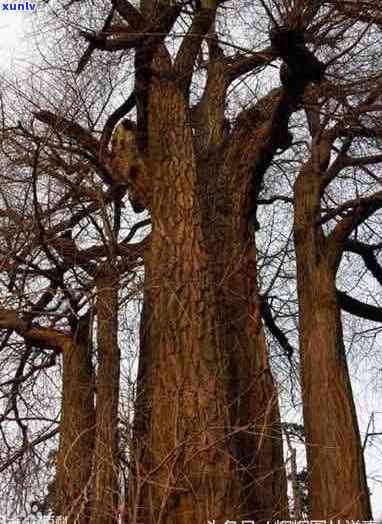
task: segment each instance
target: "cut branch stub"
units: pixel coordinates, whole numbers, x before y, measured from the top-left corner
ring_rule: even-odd
[[[131,204],[135,213],[140,213],[150,207],[150,182],[145,160],[142,157],[138,148],[136,136],[136,125],[126,118],[117,127],[113,135],[112,142],[112,158],[111,163],[112,167],[122,175],[128,188],[129,198]]]

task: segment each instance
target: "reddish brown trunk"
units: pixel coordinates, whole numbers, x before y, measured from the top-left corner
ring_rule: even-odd
[[[60,441],[57,461],[55,487],[56,498],[55,503],[55,514],[67,516],[67,522],[72,523],[76,522],[85,524],[89,517],[89,510],[87,502],[91,488],[90,484],[94,441],[95,414],[94,407],[94,378],[91,360],[91,346],[89,325],[87,324],[81,327],[71,343],[64,345],[63,350],[63,389],[62,412],[60,427]]]
[[[164,56],[152,83],[149,111],[149,172],[154,175],[151,211],[153,226],[151,253],[146,259],[145,335],[141,349],[136,427],[134,481],[131,488],[134,519],[139,511],[136,501],[146,499],[142,521],[158,518],[162,522],[205,522],[207,518],[256,518],[259,522],[288,516],[285,476],[277,392],[270,371],[260,315],[256,277],[255,244],[248,237],[246,191],[253,162],[249,154],[244,168],[235,158],[222,170],[222,143],[224,139],[224,103],[227,84],[218,48],[211,44],[210,53],[216,53],[216,61],[210,69],[206,93],[193,118],[198,133],[192,138],[186,122],[188,117],[182,95],[165,75],[167,67]],[[144,481],[152,482],[149,471],[168,456],[155,478],[167,489],[150,488],[150,495],[136,497]],[[217,442],[207,451],[215,456],[208,460],[197,450],[200,444],[195,428],[203,429],[205,442]],[[191,489],[204,494],[197,504],[193,503],[185,480],[191,468],[196,479]],[[191,461],[183,448],[182,435],[194,435],[187,446],[197,456]],[[148,445],[136,442],[145,434],[150,436]],[[242,155],[242,142],[238,141],[236,156]],[[239,194],[234,182],[240,179]],[[194,147],[199,157],[196,165]],[[207,484],[214,476],[220,479]],[[155,447],[158,458],[152,456]],[[246,170],[244,177],[239,169]]]
[[[204,523],[209,519],[220,523],[226,519],[253,518],[266,520],[287,515],[286,481],[284,469],[277,392],[270,372],[259,310],[256,276],[255,245],[248,246],[248,235],[243,235],[241,221],[237,222],[231,193],[238,190],[233,183],[234,161],[223,173],[221,169],[225,131],[224,111],[226,91],[229,82],[221,51],[216,42],[209,38],[210,62],[207,87],[201,103],[189,114],[180,82],[176,82],[163,49],[157,55],[149,94],[147,163],[152,179],[150,210],[153,224],[151,249],[145,260],[146,284],[135,424],[134,461],[130,486],[131,522]],[[246,184],[253,161],[246,158],[246,180],[242,180],[240,200],[245,200]],[[138,120],[144,121],[144,112],[138,103]],[[197,132],[192,136],[188,123],[191,118]],[[224,199],[232,199],[230,210],[224,209]],[[246,220],[246,207],[237,215]],[[202,6],[215,7],[215,2],[203,2]],[[225,274],[233,267],[233,276]]]
[[[283,457],[280,417],[277,392],[269,365],[267,348],[262,324],[257,284],[256,239],[248,234],[245,182],[234,188],[235,166],[230,163],[219,173],[219,166],[209,164],[205,171],[201,170],[201,200],[203,208],[203,230],[207,244],[218,304],[220,341],[222,349],[229,361],[227,378],[229,385],[231,423],[234,434],[232,440],[232,452],[240,472],[241,498],[240,509],[237,514],[260,523],[279,518],[288,518],[287,488]],[[241,149],[242,143],[236,145]]]
[[[260,522],[289,517],[286,479],[284,466],[282,436],[277,392],[269,365],[268,354],[260,313],[260,303],[258,294],[256,248],[254,235],[249,235],[248,230],[246,198],[244,187],[234,188],[231,179],[226,172],[226,183],[225,192],[229,200],[224,217],[225,228],[221,228],[223,242],[219,242],[219,236],[213,233],[211,239],[210,252],[215,263],[215,275],[219,300],[219,314],[221,339],[230,361],[230,377],[231,419],[233,428],[241,428],[234,436],[235,448],[235,455],[241,475],[242,497],[242,515]]]
[[[332,255],[332,247],[317,223],[320,200],[320,177],[314,170],[314,166],[309,163],[304,168],[295,185],[295,222],[294,229],[297,263],[301,360],[304,417],[307,447],[310,500],[310,519],[352,519],[371,520],[371,512],[358,426],[347,365],[342,330],[340,309],[337,301],[335,281],[337,267]]]
[[[277,392],[269,365],[267,349],[260,315],[257,276],[256,247],[254,233],[249,231],[248,216],[253,204],[249,197],[251,183],[255,176],[263,177],[254,167],[262,164],[263,149],[271,128],[263,129],[264,117],[269,119],[276,97],[272,98],[266,113],[259,111],[253,113],[253,120],[233,134],[228,146],[225,136],[224,104],[228,82],[219,47],[212,42],[210,46],[210,57],[207,86],[202,100],[194,116],[197,131],[195,145],[198,152],[198,180],[203,232],[207,248],[218,308],[219,320],[218,324],[221,350],[229,363],[227,370],[230,404],[230,419],[234,433],[231,449],[240,473],[241,493],[240,509],[236,515],[260,522],[288,517],[287,486],[283,459],[282,438]]]
[[[96,305],[97,319],[97,351],[98,361],[96,395],[96,429],[93,468],[93,492],[91,524],[105,524],[117,522],[118,515],[119,487],[118,477],[119,473],[118,462],[118,411],[120,368],[120,353],[118,345],[118,276],[113,268],[105,266],[99,272],[96,278],[97,301]]]
[[[223,284],[227,310],[226,323],[226,343],[231,344],[232,362],[237,380],[233,394],[233,407],[236,411],[236,425],[245,429],[237,434],[237,449],[242,471],[242,488],[245,494],[243,508],[249,517],[259,523],[280,519],[289,518],[286,479],[283,457],[282,435],[278,399],[278,392],[274,382],[268,359],[268,353],[260,313],[256,280],[256,257],[254,245],[247,245],[241,254],[242,266],[236,257],[237,264],[229,265],[231,277]],[[239,269],[236,275],[233,266]]]
[[[153,227],[150,252],[146,262],[146,299],[149,306],[146,326],[151,359],[147,359],[145,384],[149,384],[152,392],[147,423],[148,435],[145,457],[141,463],[140,478],[142,493],[140,500],[141,517],[137,522],[176,524],[205,523],[209,519],[229,519],[235,514],[239,489],[231,458],[227,452],[230,430],[227,403],[225,362],[218,345],[213,287],[210,280],[205,249],[202,239],[196,190],[196,170],[191,132],[186,123],[187,116],[183,99],[173,80],[163,77],[154,80],[150,95],[149,146],[153,180],[153,198],[151,208]],[[161,74],[167,70],[167,57],[162,50],[157,59],[161,67]]]

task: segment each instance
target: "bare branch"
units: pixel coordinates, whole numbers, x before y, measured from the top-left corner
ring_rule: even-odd
[[[89,61],[93,52],[96,48],[95,44],[91,42],[85,52],[82,56],[79,62],[76,70],[76,74],[80,74],[84,69]],[[113,17],[114,12],[114,8],[112,8],[109,14],[106,19],[102,29],[101,32],[106,32],[109,27]]]
[[[245,56],[239,55],[233,59],[231,59],[229,64],[228,71],[229,82],[232,82],[239,77],[246,74],[255,69],[268,65],[277,58],[276,54],[273,52],[271,46],[262,51],[256,52],[249,56]]]
[[[341,291],[337,291],[337,294],[341,308],[345,311],[355,316],[376,322],[382,322],[382,308],[366,304],[352,297]]]
[[[192,77],[194,64],[204,37],[211,27],[215,17],[216,9],[208,8],[202,8],[194,17],[190,28],[187,34],[184,38],[175,60],[174,69],[179,76],[180,74],[180,85],[182,90],[186,93],[188,92]]]
[[[0,329],[11,329],[21,336],[27,342],[37,347],[44,349],[51,349],[59,353],[63,351],[64,347],[71,342],[71,336],[67,333],[61,331],[40,326],[34,324],[30,325],[20,317],[18,315],[15,311],[0,308]]]
[[[295,349],[289,341],[282,329],[277,326],[272,314],[272,310],[267,301],[266,297],[261,297],[261,314],[266,326],[278,342],[288,358],[290,360],[295,352]]]

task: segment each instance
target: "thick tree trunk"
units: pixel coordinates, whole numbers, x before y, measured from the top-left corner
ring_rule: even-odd
[[[262,151],[256,147],[257,137],[248,145],[239,134],[233,143],[222,168],[226,186],[225,193],[229,200],[228,207],[230,213],[225,213],[226,231],[223,243],[215,244],[215,255],[223,260],[222,271],[217,281],[221,284],[218,289],[221,305],[224,309],[223,336],[228,347],[235,385],[231,393],[234,424],[245,429],[237,434],[238,458],[242,472],[241,478],[245,515],[259,523],[280,519],[288,518],[287,484],[283,456],[283,444],[277,391],[269,364],[268,352],[261,318],[257,279],[256,239],[252,227],[248,221],[249,211],[252,206],[250,188],[252,177],[261,176],[255,169],[253,173],[248,167],[261,163]],[[244,162],[244,168],[239,159],[247,159],[254,155],[252,162]]]
[[[196,169],[191,131],[187,125],[187,114],[183,98],[174,80],[167,78],[168,57],[163,47],[155,60],[160,78],[153,78],[149,102],[149,146],[153,187],[151,213],[153,225],[150,252],[146,262],[146,299],[149,305],[149,318],[145,320],[151,359],[147,359],[145,383],[151,382],[152,391],[147,423],[148,429],[148,440],[145,450],[146,455],[141,462],[141,474],[146,483],[141,488],[141,515],[136,522],[173,524],[204,523],[209,519],[231,519],[237,506],[239,486],[233,462],[227,450],[230,434],[225,363],[224,356],[220,352],[216,323],[216,307],[202,235],[196,184]]]
[[[337,267],[336,257],[333,257],[333,247],[318,224],[320,199],[320,175],[315,171],[313,163],[309,162],[303,169],[295,184],[295,216],[294,233],[297,262],[301,363],[304,418],[307,448],[310,519],[352,519],[371,520],[371,512],[358,426],[343,340],[340,309],[338,304],[335,283]]]
[[[96,429],[93,468],[93,492],[91,524],[110,524],[118,521],[119,486],[118,447],[118,412],[120,369],[120,351],[118,345],[118,275],[114,267],[105,265],[96,276],[95,286],[97,293],[96,311],[97,315],[97,350],[98,360],[96,394]]]
[[[269,365],[267,348],[260,313],[257,277],[256,244],[254,235],[248,220],[250,210],[253,206],[251,187],[255,176],[262,180],[264,169],[264,156],[270,161],[277,148],[270,144],[268,153],[264,154],[273,132],[272,126],[264,123],[264,118],[269,119],[278,99],[273,96],[266,112],[254,111],[247,125],[237,127],[227,142],[227,123],[224,116],[225,100],[228,81],[219,45],[212,40],[210,44],[210,56],[207,86],[203,98],[193,115],[196,127],[195,146],[198,153],[198,181],[203,233],[206,245],[217,304],[219,337],[222,351],[228,359],[228,376],[231,424],[234,432],[230,448],[240,472],[241,501],[235,517],[254,519],[258,522],[288,517],[287,485],[283,457],[283,448],[277,392]]]
[[[269,365],[268,354],[260,313],[256,277],[256,259],[255,246],[249,244],[239,253],[231,252],[231,258],[227,264],[228,272],[222,284],[222,298],[225,310],[224,327],[226,344],[230,346],[233,386],[231,391],[233,426],[241,429],[236,436],[236,456],[241,472],[241,482],[243,499],[243,514],[259,523],[287,518],[289,514],[288,507],[286,478],[283,457],[283,448],[278,399],[278,394]]]
[[[219,320],[219,333],[222,350],[229,360],[227,380],[229,384],[230,406],[230,417],[233,433],[231,450],[240,472],[241,494],[240,510],[234,515],[261,523],[269,520],[288,518],[287,484],[284,466],[282,436],[277,392],[269,365],[268,354],[260,312],[260,305],[257,283],[257,268],[255,236],[248,231],[248,209],[246,194],[247,180],[241,180],[241,184],[235,187],[235,180],[242,178],[234,171],[239,169],[238,164],[229,162],[220,168],[209,163],[205,169],[201,168],[201,200],[203,208],[203,228],[217,297]],[[244,154],[242,142],[238,141],[236,146]]]
[[[185,91],[187,83],[177,82],[164,49],[155,58],[148,99],[148,123],[147,164],[152,177],[152,197],[150,208],[153,227],[150,250],[145,259],[146,283],[133,449],[134,453],[130,489],[130,522],[204,523],[209,519],[220,523],[226,519],[254,518],[259,522],[288,516],[285,476],[277,392],[270,371],[260,315],[256,277],[255,244],[248,239],[246,196],[254,162],[249,153],[245,162],[222,167],[223,145],[226,138],[224,114],[226,91],[229,81],[219,45],[209,38],[210,64],[206,91],[199,105],[190,112]],[[264,153],[271,134],[271,125],[262,131],[258,142],[267,144],[259,151],[259,164],[264,165]],[[144,104],[138,103],[138,128],[144,128]],[[202,2],[202,6],[214,9],[216,2]],[[193,137],[189,126],[190,117],[196,131]],[[227,198],[231,200],[228,211],[223,205]],[[245,205],[240,210],[235,198]],[[241,181],[239,189],[232,180]],[[270,162],[272,152],[265,155]],[[237,168],[240,175],[231,174]]]
[[[63,348],[63,394],[59,449],[57,458],[55,488],[55,514],[67,517],[67,523],[87,523],[89,518],[88,500],[91,488],[90,484],[94,443],[95,412],[94,407],[94,377],[91,359],[91,344],[90,331],[88,322],[80,323],[79,329],[71,343],[65,344]]]
[[[147,492],[145,475],[150,468],[150,457],[149,440],[151,409],[153,396],[152,388],[153,380],[151,363],[153,357],[151,352],[149,323],[150,319],[150,302],[149,287],[145,289],[140,324],[140,340],[139,359],[135,397],[133,426],[130,447],[130,465],[125,520],[126,524],[135,524],[146,521],[150,523],[150,509],[148,505],[143,506],[143,493]],[[149,267],[146,256],[145,267]]]
[[[151,518],[190,519],[198,523],[226,512],[227,518],[254,518],[259,522],[288,516],[288,508],[277,393],[270,370],[259,308],[254,240],[248,237],[246,207],[232,201],[230,210],[222,221],[216,219],[223,202],[215,203],[226,195],[243,203],[246,192],[242,188],[237,196],[233,189],[231,173],[225,173],[225,187],[218,188],[222,176],[214,176],[215,169],[209,164],[206,172],[211,182],[204,186],[202,181],[203,166],[199,165],[198,177],[192,160],[194,154],[188,131],[181,122],[167,122],[161,133],[149,128],[154,135],[151,144],[165,136],[164,129],[177,129],[183,136],[182,144],[175,144],[175,130],[171,145],[180,160],[157,171],[158,187],[153,192],[152,212],[153,226],[151,253],[146,259],[145,311],[143,323],[136,422],[132,503],[137,500],[137,493],[155,463],[149,449],[158,445],[158,434],[163,434],[162,446],[173,463],[172,453],[177,461],[177,477],[168,465],[163,472],[171,478],[173,485],[164,477],[160,481],[168,485],[167,493],[154,494],[154,488],[144,498],[150,501],[149,505],[142,504],[144,523]],[[202,488],[209,499],[226,496],[226,511],[223,505],[215,508],[201,498],[199,507],[183,496],[185,503],[168,503],[173,496],[172,489],[181,491],[177,498],[182,499],[182,478],[188,469],[176,450],[181,435],[191,431],[187,426],[207,428],[218,416],[222,427],[226,426],[226,434],[210,438],[224,439],[215,443],[216,462],[211,465],[211,474],[221,478],[208,488]],[[183,115],[183,107],[161,108],[158,100],[155,105],[155,122],[160,126],[160,115]],[[173,409],[186,427],[174,441],[173,421],[166,419]],[[189,388],[188,397],[206,395],[205,406],[211,413],[204,414],[196,402],[185,401],[183,388]],[[157,340],[163,339],[165,325],[171,332],[171,344],[160,357]],[[176,92],[161,96],[161,104],[184,103]],[[240,494],[229,500],[230,476],[238,486]],[[195,181],[214,198],[195,198],[199,189]],[[139,436],[150,435],[150,444],[145,446]],[[215,369],[207,362],[203,370],[205,357],[216,363]],[[199,215],[202,221],[203,237],[196,220]],[[140,511],[136,504],[133,510],[135,520]],[[164,155],[167,149],[162,146],[156,150]],[[211,392],[202,393],[210,381]],[[153,417],[158,417],[158,427],[153,426]],[[213,318],[217,311],[219,317],[217,326]],[[161,166],[161,161],[156,158],[154,166]],[[160,510],[154,507],[160,500],[162,505]],[[232,459],[236,473],[230,471]],[[230,408],[228,413],[224,405],[227,400]],[[155,334],[156,324],[160,325],[160,331]],[[192,305],[193,295],[198,303]],[[224,446],[226,459],[222,460]],[[157,309],[161,301],[163,309]],[[167,456],[163,450],[159,456]]]
[[[240,136],[226,165],[222,166],[224,135],[224,102],[228,82],[218,46],[211,42],[209,78],[205,94],[192,116],[197,132],[193,138],[187,125],[188,116],[183,95],[169,76],[167,60],[162,53],[153,76],[149,109],[148,145],[150,172],[154,174],[151,212],[153,227],[151,251],[146,260],[145,325],[141,348],[134,450],[133,482],[130,492],[134,518],[143,510],[142,523],[157,518],[167,522],[205,522],[207,518],[254,518],[259,522],[288,516],[288,508],[277,393],[270,370],[259,308],[254,239],[248,235],[248,203],[247,192],[255,160],[247,150],[243,150]],[[216,455],[206,471],[208,462],[198,450],[200,437],[195,434],[188,445],[195,455],[193,462],[184,455],[182,437],[196,429],[201,428],[211,448],[208,452]],[[161,490],[152,487],[148,495],[137,497],[144,481],[151,482],[149,471],[167,458],[154,479],[167,487]],[[196,483],[191,486],[198,498],[186,493],[191,488],[183,485],[189,470],[188,461],[193,469]],[[272,131],[271,125],[261,130],[257,144],[267,144]],[[265,145],[255,152],[262,170]],[[183,422],[181,431],[175,432],[170,426],[181,427],[174,419]],[[138,436],[147,434],[148,444],[144,445]],[[152,451],[156,446],[158,458],[153,459]],[[245,162],[236,162],[244,152]],[[149,502],[138,507],[143,498]],[[273,157],[266,151],[267,162]],[[160,339],[164,349],[159,353]],[[173,409],[173,418],[166,419]]]

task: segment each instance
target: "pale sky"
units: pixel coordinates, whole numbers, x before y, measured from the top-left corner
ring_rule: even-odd
[[[18,53],[20,54],[20,50],[19,46],[24,44],[22,36],[23,34],[24,18],[26,17],[35,16],[31,13],[25,13],[1,11],[0,14],[0,43],[1,65],[2,70],[9,65],[10,59]]]
[[[0,73],[9,72],[15,67],[19,68],[26,58],[26,54],[28,50],[28,41],[23,37],[25,29],[28,25],[35,13],[0,11],[0,54],[1,58],[0,67]],[[366,455],[369,479],[369,486],[372,492],[372,500],[374,519],[382,521],[382,485],[378,482],[371,480],[375,476],[382,481],[382,438],[378,438],[373,440],[373,446],[368,447]],[[376,416],[376,431],[382,431],[382,407],[380,395],[380,391],[372,393],[363,383],[363,380],[358,382],[354,374],[352,378],[353,385],[357,398],[357,406],[361,432],[364,433],[371,412],[380,410],[380,414]],[[31,41],[29,45],[33,45]]]

